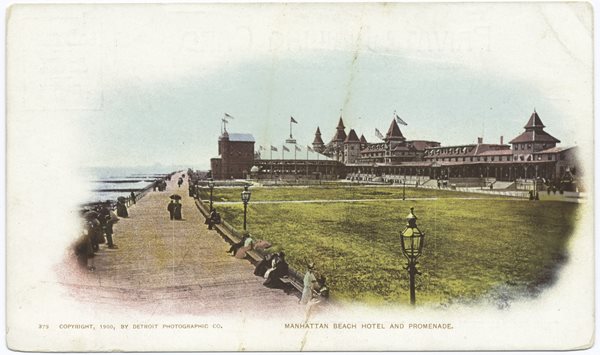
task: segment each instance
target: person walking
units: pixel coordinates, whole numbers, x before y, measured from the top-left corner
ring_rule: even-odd
[[[302,297],[299,303],[306,304],[312,299],[313,291],[317,282],[317,280],[314,274],[314,263],[309,263],[307,272],[304,277],[303,282],[304,287],[303,288]]]
[[[130,195],[130,199],[132,203],[132,204],[136,204],[136,196],[134,192],[132,191]]]
[[[177,220],[182,220],[182,205],[179,200],[177,200],[175,201],[174,210],[174,219]]]

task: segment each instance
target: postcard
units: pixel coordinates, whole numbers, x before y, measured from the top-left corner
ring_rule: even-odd
[[[9,349],[24,351],[233,351],[570,350],[590,348],[594,341],[594,262],[593,9],[587,2],[479,3],[16,4],[7,10],[7,228],[6,339]]]

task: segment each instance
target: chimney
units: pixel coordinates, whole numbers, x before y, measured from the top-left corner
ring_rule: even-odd
[[[503,136],[500,136],[500,145],[503,145]]]
[[[480,144],[484,143],[483,142],[483,138],[482,137],[478,137],[477,139],[477,143]]]

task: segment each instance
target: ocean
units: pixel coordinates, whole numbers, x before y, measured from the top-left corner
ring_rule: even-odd
[[[161,166],[157,165],[148,167],[88,167],[83,170],[84,179],[90,184],[89,193],[83,204],[95,203],[110,200],[114,201],[120,196],[128,197],[132,191],[136,192],[144,189],[150,185],[155,181],[173,172],[182,170],[186,171],[188,167],[176,166]]]

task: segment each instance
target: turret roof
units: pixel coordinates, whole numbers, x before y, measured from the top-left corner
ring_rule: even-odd
[[[544,131],[544,125],[541,120],[536,111],[534,110],[527,123],[524,127],[525,131],[515,138],[508,143],[514,144],[517,143],[530,143],[534,142],[551,143],[558,143],[561,141],[554,137]]]
[[[391,123],[387,133],[385,137],[386,140],[395,139],[405,139],[395,119],[393,119]]]
[[[314,140],[313,141],[313,145],[318,144],[323,145],[324,143],[322,139],[321,138],[321,133],[319,127],[317,127],[317,131],[316,131]]]

